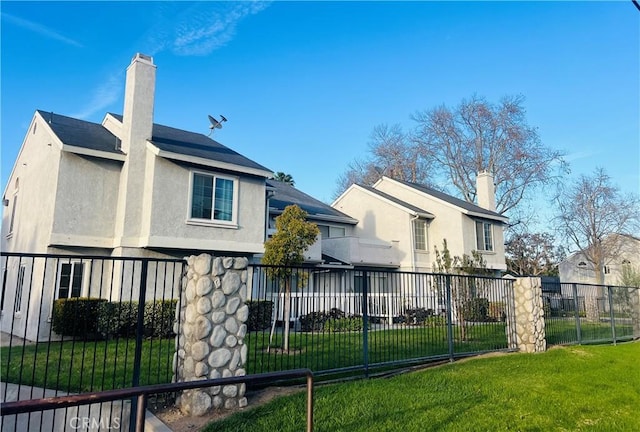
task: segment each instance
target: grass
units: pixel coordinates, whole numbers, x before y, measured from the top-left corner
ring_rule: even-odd
[[[636,413],[640,402],[640,375],[638,371],[640,342],[601,346],[576,346],[556,348],[541,354],[512,354],[474,359],[387,379],[366,380],[316,387],[314,402],[314,430],[319,431],[462,431],[621,431],[640,430],[640,416]],[[299,431],[305,428],[305,397],[303,393],[277,399],[268,404],[242,412],[208,426],[204,431]]]
[[[545,328],[547,343],[550,345],[572,343],[578,343],[578,338],[576,326],[576,322],[574,317],[551,317],[545,319]],[[611,322],[599,322],[589,321],[584,318],[580,319],[581,342],[584,343],[600,341],[613,341]],[[616,339],[627,338],[629,339],[633,337],[633,327],[631,323],[625,324],[616,321],[615,325],[616,333]]]
[[[127,339],[108,341],[73,341],[42,343],[24,346],[4,347],[0,350],[1,381],[48,388],[68,392],[86,392],[128,387],[132,386],[135,352],[135,340]],[[143,340],[142,348],[140,384],[144,385],[170,382],[172,374],[172,361],[175,344],[175,339]]]
[[[331,333],[327,332],[305,333],[291,333],[290,338],[290,351],[288,355],[268,353],[269,331],[248,333],[245,342],[249,348],[247,371],[252,374],[298,368],[309,368],[314,371],[324,371],[355,366],[364,365],[363,334],[359,332]],[[368,332],[368,362],[372,364],[446,355],[448,354],[447,326],[424,327],[418,326],[408,326],[391,329],[373,330]],[[504,349],[508,348],[504,323],[483,323],[467,326],[467,341],[459,341],[458,329],[454,326],[454,352],[459,353],[468,353]],[[275,335],[271,347],[281,347],[281,335]]]

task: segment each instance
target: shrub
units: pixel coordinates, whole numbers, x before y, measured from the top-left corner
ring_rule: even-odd
[[[431,315],[433,316],[428,316],[422,324],[424,326],[428,327],[432,327],[445,326],[447,323],[446,319],[444,316],[436,315]]]
[[[344,312],[337,308],[333,308],[329,311],[311,312],[309,314],[301,316],[299,320],[301,327],[301,331],[309,332],[314,331],[323,331],[325,328],[325,323],[329,320],[339,320],[348,318]]]
[[[329,318],[324,324],[324,330],[330,332],[340,332],[359,331],[363,329],[363,324],[362,317],[356,316],[348,316],[350,317],[338,318]]]
[[[249,310],[248,317],[246,322],[248,331],[254,331],[263,330],[269,328],[271,324],[273,313],[273,301],[261,301],[257,300],[255,301],[247,301],[246,304]]]
[[[463,307],[464,320],[468,321],[479,322],[484,322],[488,321],[489,300],[485,298],[473,298],[464,302]]]
[[[124,301],[126,302],[105,302],[101,307],[100,313],[98,317],[98,328],[100,332],[105,338],[122,337],[134,337],[137,329],[138,306],[138,302]]]
[[[175,313],[177,302],[177,300],[157,300],[155,301],[150,301],[145,303],[144,314],[144,333],[146,337],[158,337],[163,338],[175,335],[173,331],[173,325],[175,318]]]
[[[67,299],[59,299],[54,302],[52,318],[52,327],[54,332],[64,336],[69,336],[80,337],[84,339],[94,339],[99,336],[98,325],[98,319],[102,305],[107,302],[105,299],[91,298],[71,298]]]
[[[490,302],[488,310],[488,316],[492,321],[496,321],[505,322],[506,320],[506,311],[504,302]]]
[[[402,322],[409,325],[420,325],[424,324],[428,317],[435,315],[433,309],[417,308],[407,308],[404,312],[400,320]]]

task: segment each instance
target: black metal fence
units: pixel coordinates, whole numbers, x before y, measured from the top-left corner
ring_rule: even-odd
[[[330,268],[287,268],[256,265],[252,267],[250,282],[251,289],[249,327],[245,342],[248,346],[247,368],[251,374],[305,367],[320,375],[353,372],[368,374],[370,370],[440,359],[449,359],[484,352],[510,349],[506,328],[514,325],[514,316],[509,311],[513,304],[513,280],[495,278],[359,269]]]
[[[86,256],[1,253],[2,280],[1,315],[2,346],[0,350],[0,379],[3,383],[2,400],[24,399],[97,391],[172,382],[172,365],[175,349],[175,312],[180,295],[180,285],[184,269],[183,260]]]
[[[638,322],[640,318],[640,304],[638,300],[639,292],[638,288],[628,287],[594,285],[573,283],[553,283],[545,282],[543,286],[543,301],[545,312],[545,325],[547,344],[574,344],[625,341],[640,337],[640,328]]]

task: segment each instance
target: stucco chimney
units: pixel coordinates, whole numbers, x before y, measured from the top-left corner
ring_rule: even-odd
[[[153,63],[152,57],[138,53],[133,58],[131,63],[127,69],[126,78],[123,117],[123,128],[122,151],[128,154],[133,146],[145,148],[146,140],[151,139],[152,133],[154,101],[156,67]]]
[[[483,208],[493,211],[496,211],[495,188],[493,175],[488,172],[484,171],[479,173],[478,174],[476,180],[476,190],[478,205]]]

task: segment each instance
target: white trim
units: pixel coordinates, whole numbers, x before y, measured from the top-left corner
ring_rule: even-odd
[[[107,159],[121,161],[126,161],[127,155],[124,154],[114,153],[97,150],[74,146],[66,144],[62,144],[61,150],[66,152],[90,156]]]
[[[186,222],[188,224],[204,226],[213,226],[234,228],[238,228],[239,194],[239,188],[240,182],[238,176],[221,175],[221,174],[198,170],[189,170],[189,175],[188,204]],[[194,174],[211,177],[213,181],[212,210],[211,219],[195,218],[191,216],[192,211],[193,189]],[[215,209],[215,195],[216,179],[221,179],[228,180],[233,182],[233,186],[232,217],[230,221],[214,219]]]
[[[49,246],[80,246],[85,247],[108,248],[113,248],[115,242],[113,238],[105,237],[99,237],[75,235],[52,233],[49,242]]]
[[[273,173],[269,171],[260,169],[247,167],[230,163],[223,162],[210,159],[176,153],[162,150],[155,146],[151,141],[147,141],[147,148],[152,151],[152,153],[159,157],[192,163],[219,169],[258,176],[268,178],[272,177]]]
[[[404,211],[411,215],[416,216],[422,217],[428,219],[434,219],[435,216],[429,213],[417,212],[378,194],[374,193],[356,184],[353,184],[339,197],[333,202],[331,206],[334,207],[338,202],[340,200],[352,189],[356,189],[361,191],[371,196],[383,201],[388,204]],[[386,193],[381,191],[379,192]]]
[[[413,187],[406,185],[391,178],[384,176],[373,185],[374,190],[378,184],[385,180],[391,181],[395,184],[405,189],[408,189],[412,191],[434,200],[442,204],[455,209],[466,215],[480,217],[482,218],[500,221],[504,223],[508,223],[508,218],[500,215],[494,215],[485,213],[481,213],[471,210],[469,210],[442,199]],[[468,203],[478,207],[476,204]]]
[[[220,240],[201,238],[167,237],[165,236],[150,236],[141,239],[141,241],[146,247],[191,250],[210,250],[234,252],[257,253],[264,253],[264,243],[258,243],[240,242],[236,240]]]

